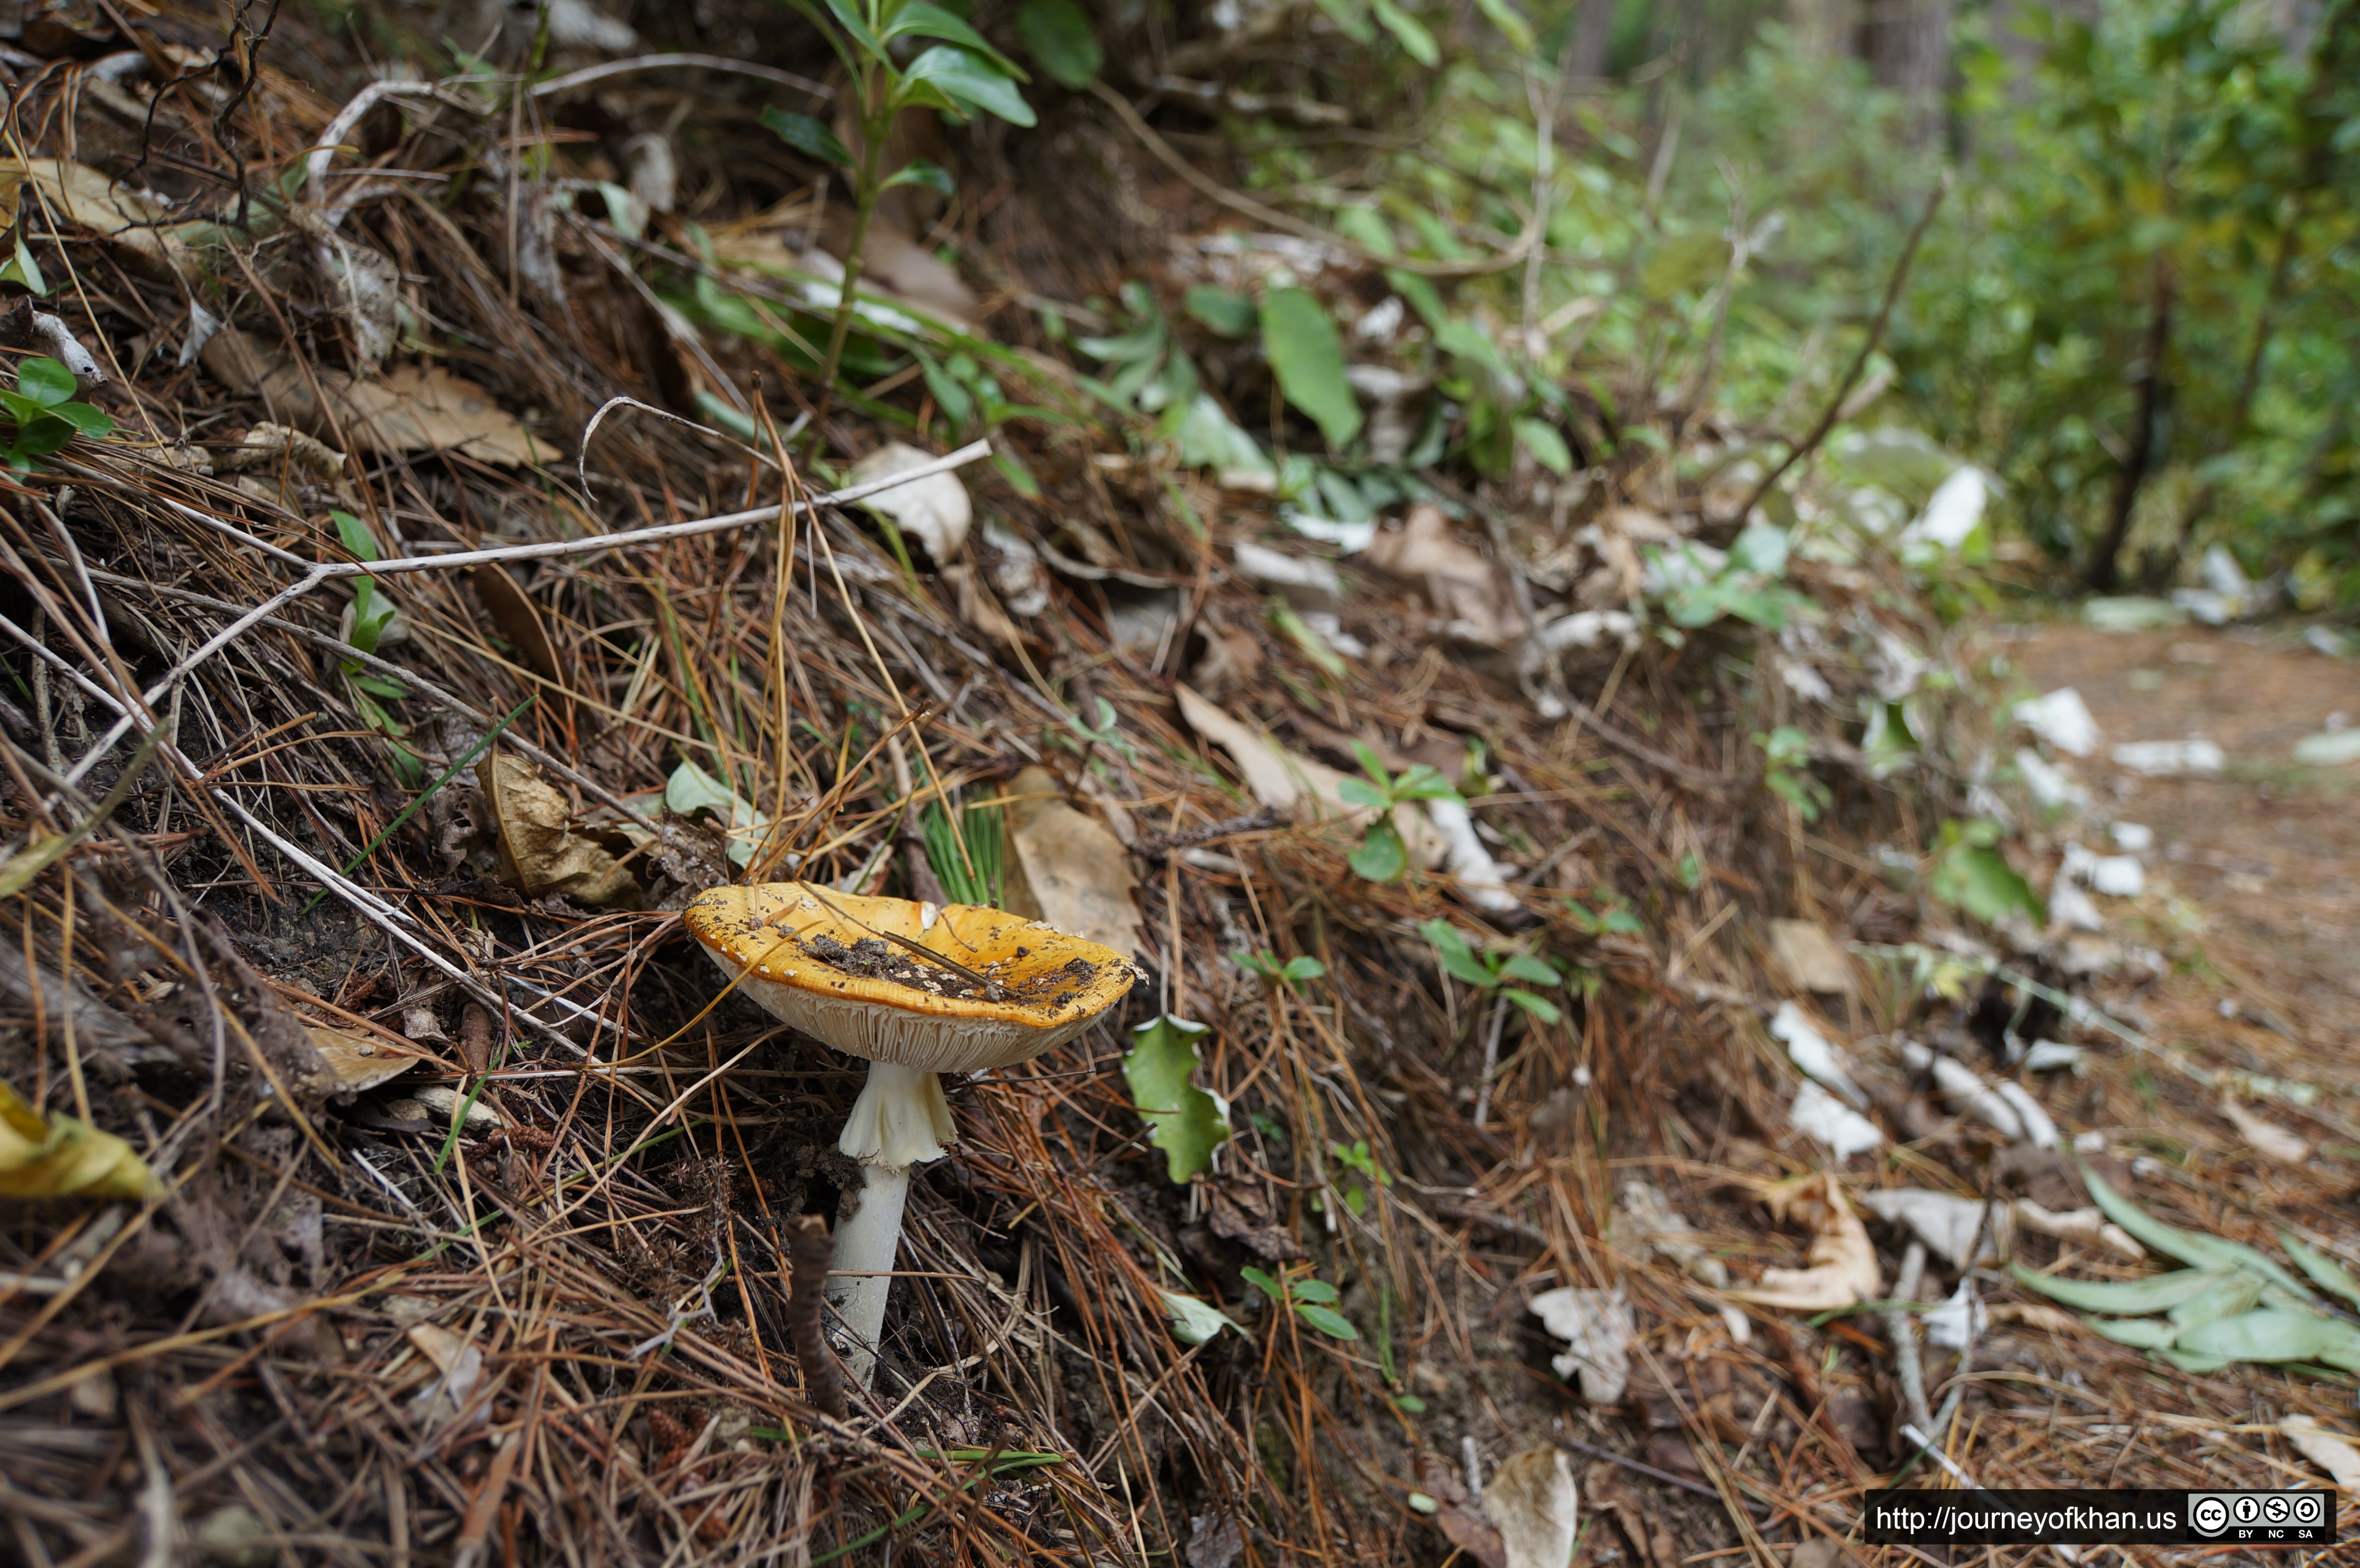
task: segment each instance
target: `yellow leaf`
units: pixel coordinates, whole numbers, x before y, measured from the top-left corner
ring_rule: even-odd
[[[162,1188],[152,1171],[127,1142],[70,1116],[57,1116],[45,1120],[7,1084],[0,1082],[0,1198],[34,1199],[75,1196],[142,1200],[160,1193]]]

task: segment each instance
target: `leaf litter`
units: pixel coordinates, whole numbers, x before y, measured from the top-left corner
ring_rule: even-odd
[[[1394,280],[1293,251],[1288,280],[1195,318],[1260,350],[1303,442],[1284,463],[1231,418],[1169,312],[1235,237],[1119,280],[963,215],[964,240],[1168,323],[1109,404],[1032,321],[980,313],[1011,342],[863,317],[858,397],[814,402],[803,296],[699,256],[692,227],[523,162],[437,193],[337,172],[334,222],[292,181],[246,231],[213,221],[195,184],[92,134],[19,166],[34,254],[66,334],[128,373],[95,397],[121,440],[73,439],[17,473],[6,506],[12,855],[38,843],[7,936],[5,1166],[25,1203],[0,1256],[9,1499],[49,1558],[155,1555],[173,1541],[347,1541],[355,1553],[745,1561],[899,1551],[1032,1561],[1430,1561],[1457,1541],[1487,1562],[1564,1563],[1584,1491],[1644,1562],[1764,1531],[1782,1549],[1841,1530],[1903,1464],[1872,1316],[1889,1270],[1855,1209],[1894,1213],[1952,1275],[1924,1290],[1939,1443],[1987,1482],[2271,1476],[2264,1452],[2217,1435],[2256,1415],[2333,1475],[2347,1474],[2352,1250],[2330,1215],[2350,1098],[2320,1064],[2206,1063],[2131,1024],[2155,996],[2125,964],[2068,975],[2038,920],[2068,853],[2040,813],[2090,808],[1997,777],[2009,694],[1950,655],[1922,575],[1847,535],[1704,528],[1712,485],[1524,411],[1505,423],[1532,463],[1485,474],[1409,462],[1419,377],[1347,362],[1386,334],[1334,302]],[[740,875],[917,884],[1013,889],[1151,967],[1120,1029],[957,1088],[968,1145],[914,1191],[879,1404],[837,1421],[807,1399],[783,1232],[858,1185],[833,1144],[855,1074],[714,984],[681,939],[672,895]],[[157,98],[177,158],[235,182],[227,138],[283,169],[365,143],[377,168],[462,174],[509,156],[497,127],[564,106],[473,67],[441,83],[391,83],[348,119],[324,67],[316,81],[264,71],[224,120]],[[934,463],[954,419],[998,459],[846,507],[803,498]],[[646,57],[600,111],[662,138],[687,100]],[[341,510],[385,547],[361,576],[399,615],[308,593],[352,552]],[[1360,474],[1301,453],[1356,440],[1376,387],[1394,456]],[[2100,740],[2080,700],[2043,706],[2035,742],[2086,760]],[[1699,474],[1741,451],[1706,409],[1670,427]],[[2112,753],[2156,778],[2223,767],[2209,742]],[[1249,570],[1324,537],[1364,547],[1328,572]],[[2064,1033],[2084,1055],[2047,1083],[2009,1053]],[[1501,346],[1463,316],[1437,341],[1489,376]],[[1797,921],[1761,966],[1739,898]],[[1972,485],[1950,465],[1924,531],[1947,539]],[[2311,1130],[2297,1134],[2206,1088],[2229,1078]],[[150,735],[160,777],[109,793]],[[1878,754],[1838,715],[1875,711]]]

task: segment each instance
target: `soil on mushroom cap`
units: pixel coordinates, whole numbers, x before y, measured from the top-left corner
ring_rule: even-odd
[[[805,954],[840,972],[959,1000],[1012,1001],[1050,1009],[1061,1007],[1097,979],[1098,965],[1078,956],[1051,971],[1003,983],[988,964],[982,972],[999,987],[996,996],[958,973],[896,950],[880,937],[860,938],[848,945],[832,935],[820,934],[800,943]]]

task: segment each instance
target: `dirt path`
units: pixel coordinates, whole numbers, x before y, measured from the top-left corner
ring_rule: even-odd
[[[2099,752],[2078,768],[2101,812],[2156,831],[2148,862],[2163,898],[2145,900],[2139,917],[2183,962],[2161,988],[2160,1009],[2180,1028],[2284,1059],[2289,1045],[2333,1079],[2360,1078],[2350,1043],[2360,1037],[2360,765],[2309,769],[2292,762],[2295,743],[2334,724],[2336,713],[2360,723],[2360,667],[2321,655],[2287,632],[2190,627],[2123,636],[2069,624],[2015,627],[2004,649],[2038,691],[2079,690],[2103,735]],[[2227,767],[2213,777],[2145,778],[2112,765],[2113,745],[2202,736],[2223,748]],[[2222,1003],[2234,1004],[2238,1018],[2222,1018]],[[2235,1027],[2257,1018],[2263,1029]]]

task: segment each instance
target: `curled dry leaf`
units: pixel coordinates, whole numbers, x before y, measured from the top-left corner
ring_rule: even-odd
[[[565,686],[558,650],[534,602],[504,568],[496,563],[479,567],[469,577],[477,597],[524,664],[534,672],[562,689]]]
[[[2360,1449],[2355,1449],[2351,1440],[2329,1430],[2311,1418],[2299,1415],[2279,1422],[2278,1432],[2306,1458],[2331,1475],[2338,1490],[2346,1496],[2360,1496]]]
[[[1448,633],[1460,640],[1500,648],[1524,635],[1528,626],[1502,572],[1475,550],[1458,539],[1441,510],[1428,502],[1414,506],[1400,530],[1375,534],[1363,559],[1393,576],[1421,586]]]
[[[918,479],[870,496],[860,504],[869,511],[890,520],[906,538],[916,540],[937,565],[956,561],[963,553],[972,521],[972,505],[964,484],[955,474],[945,472]],[[904,443],[890,442],[860,461],[847,473],[847,483],[857,486],[932,463],[936,456]]]
[[[1006,788],[1006,832],[1018,875],[1011,879],[1005,897],[1007,909],[1134,958],[1138,954],[1140,913],[1133,892],[1134,880],[1124,845],[1107,824],[1070,805],[1057,779],[1045,768],[1032,767],[1020,771]]]
[[[377,1086],[410,1070],[421,1059],[391,1049],[387,1043],[362,1030],[319,1025],[306,1025],[305,1032],[329,1071],[331,1083],[328,1091],[331,1095],[349,1095]]]
[[[2220,1107],[2223,1116],[2233,1124],[2247,1145],[2270,1160],[2286,1165],[2300,1165],[2308,1160],[2311,1149],[2307,1140],[2257,1115],[2234,1101],[2223,1099]]]
[[[70,1197],[145,1199],[162,1190],[151,1170],[126,1140],[70,1116],[56,1115],[46,1119],[5,1083],[0,1083],[0,1195],[18,1200]]]
[[[1568,1457],[1554,1445],[1535,1448],[1512,1456],[1501,1465],[1481,1498],[1480,1510],[1501,1533],[1507,1568],[1563,1568],[1571,1559],[1578,1526],[1578,1493]]]
[[[1833,1178],[1824,1173],[1774,1185],[1764,1196],[1774,1215],[1782,1221],[1796,1220],[1810,1225],[1815,1235],[1807,1257],[1811,1267],[1802,1269],[1765,1269],[1758,1287],[1731,1291],[1734,1298],[1756,1305],[1799,1312],[1830,1311],[1875,1299],[1881,1291],[1881,1271],[1868,1234]]]
[[[486,801],[497,829],[500,879],[531,898],[560,894],[586,908],[636,908],[643,895],[630,870],[595,840],[572,830],[568,802],[528,761],[499,750],[480,768]]]
[[[320,369],[308,376],[274,345],[234,328],[223,328],[206,341],[200,356],[211,375],[236,390],[259,393],[268,405],[294,424],[330,435],[337,424],[358,448],[385,455],[439,450],[456,451],[498,465],[529,466],[558,456],[555,447],[533,439],[484,388],[435,366],[397,365],[380,380],[356,381],[344,374]]]

